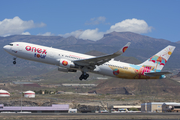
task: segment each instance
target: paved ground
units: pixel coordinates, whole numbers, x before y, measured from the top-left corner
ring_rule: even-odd
[[[162,120],[166,119],[175,120],[179,120],[180,118],[180,114],[176,113],[113,113],[115,114],[107,113],[93,113],[83,114],[79,113],[75,114],[69,114],[51,113],[0,113],[0,119],[9,120],[7,119],[20,120],[39,120],[43,120],[45,119],[50,120],[54,120],[71,119],[131,119],[136,120],[134,119],[141,120],[139,119],[147,120],[145,119],[152,120],[160,119]]]

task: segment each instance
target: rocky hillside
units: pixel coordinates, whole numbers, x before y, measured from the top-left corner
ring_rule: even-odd
[[[101,82],[97,87],[96,91],[100,94],[106,94],[110,92],[108,91],[114,92],[110,94],[116,94],[120,93],[125,94],[125,90],[127,90],[129,94],[130,93],[134,95],[142,95],[159,96],[175,96],[180,95],[180,83],[176,81],[172,80],[168,78],[166,79],[148,80],[133,80],[123,79],[111,78],[111,79],[104,81]]]

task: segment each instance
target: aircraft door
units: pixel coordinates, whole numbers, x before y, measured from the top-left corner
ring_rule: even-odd
[[[47,54],[49,57],[50,58],[54,58],[55,56],[55,55],[52,49],[50,48],[46,51],[48,51]]]
[[[13,44],[13,45],[11,49],[14,51],[22,51],[22,49],[23,49],[21,45],[17,43]]]
[[[58,65],[57,57],[58,53],[52,49],[50,48],[48,49],[47,50],[47,56],[46,56],[48,61],[51,63],[56,65],[57,63]]]
[[[12,51],[16,52],[20,50],[19,49],[18,44],[13,44],[12,48],[11,46]]]

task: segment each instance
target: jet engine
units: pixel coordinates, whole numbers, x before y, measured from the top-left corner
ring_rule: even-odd
[[[71,68],[75,67],[75,65],[72,61],[64,59],[60,59],[60,67]]]
[[[58,67],[58,71],[65,72],[77,72],[77,70],[71,69],[66,68]]]

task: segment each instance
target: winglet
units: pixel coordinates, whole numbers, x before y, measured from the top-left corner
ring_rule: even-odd
[[[124,53],[131,43],[132,42],[129,42],[120,50]]]
[[[129,46],[130,46],[131,42],[128,42],[125,46],[115,53],[113,54],[119,54],[119,55],[125,52]]]

